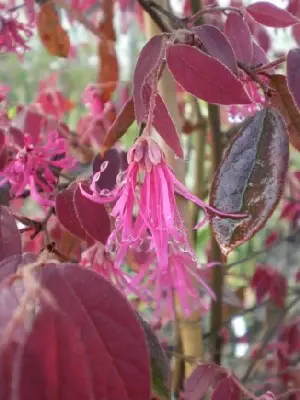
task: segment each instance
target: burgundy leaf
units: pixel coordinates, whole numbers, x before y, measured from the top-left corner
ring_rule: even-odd
[[[251,32],[249,27],[247,23],[241,15],[235,12],[233,12],[228,15],[225,26],[225,31],[226,35],[230,42],[236,57],[240,61],[250,66],[252,60],[253,54],[253,50]]]
[[[234,138],[226,151],[220,166],[213,178],[210,196],[210,204],[221,211],[229,213],[245,213],[249,216],[240,220],[227,219],[212,215],[212,228],[215,236],[223,252],[227,254],[236,247],[253,237],[255,233],[261,229],[272,214],[280,199],[283,190],[289,157],[289,147],[286,126],[280,114],[274,108],[266,108],[247,120],[245,124],[240,131]]]
[[[45,400],[49,399],[54,400],[91,400],[95,398],[90,377],[90,367],[87,363],[88,358],[86,354],[82,339],[75,327],[66,315],[64,315],[58,310],[51,309],[49,306],[42,306],[33,324],[31,332],[26,342],[16,368],[19,370],[14,374],[19,378],[19,382],[14,382],[14,393],[21,400]]]
[[[8,207],[4,206],[0,206],[0,262],[8,257],[21,254],[22,248],[21,237],[14,217],[12,213]]]
[[[300,150],[300,113],[298,108],[295,102],[293,97],[288,89],[286,77],[283,75],[278,74],[274,74],[270,80],[270,86],[278,92],[272,96],[271,101],[272,106],[276,108],[280,112],[286,123],[287,128],[290,142],[299,152]]]
[[[271,44],[270,36],[269,35],[266,30],[263,26],[256,24],[259,26],[254,35],[258,43],[263,49],[266,53],[270,50]]]
[[[143,91],[143,87],[152,71],[161,63],[162,57],[161,53],[163,41],[163,35],[156,35],[149,40],[143,48],[140,53],[135,67],[133,79],[133,94],[134,108],[136,119],[139,125],[144,119],[145,115],[145,109],[144,102],[142,96]]]
[[[73,199],[76,210],[76,214],[82,226],[90,237],[99,242],[105,244],[108,237],[109,237],[111,229],[110,223],[110,219],[104,205],[102,204],[98,204],[90,200],[83,195],[79,186],[75,190]],[[89,190],[89,186],[87,182],[81,182],[82,187],[87,193]]]
[[[287,11],[296,16],[300,10],[300,5],[298,0],[289,0],[289,5],[288,3]]]
[[[211,364],[201,364],[195,368],[193,372],[190,377],[186,380],[185,386],[184,399],[187,400],[200,400],[207,392],[209,388],[219,373],[220,369],[219,365]]]
[[[218,400],[222,399],[231,400],[240,400],[241,396],[241,392],[240,390],[231,377],[228,377],[219,382],[211,397],[212,400]]]
[[[71,320],[80,336],[89,368],[90,376],[94,399],[101,400],[112,399],[133,400],[150,399],[150,371],[149,356],[144,332],[132,308],[123,295],[105,279],[92,271],[73,264],[66,264],[56,265],[52,264],[45,267],[41,273],[41,284],[53,295],[60,310],[65,316]]]
[[[133,100],[131,97],[125,104],[118,115],[113,123],[110,127],[104,138],[103,145],[106,150],[110,149],[126,132],[129,127],[131,126],[135,119],[134,106]]]
[[[255,43],[253,43],[253,55],[251,63],[253,66],[265,65],[269,63],[269,61],[265,52],[262,47],[258,45]],[[275,73],[275,69],[273,68],[267,70],[268,74],[273,74]]]
[[[226,105],[237,104],[250,104],[251,100],[245,91],[242,84],[232,73],[228,68],[216,59],[193,47],[179,44],[171,46],[167,50],[167,63],[176,81],[189,93],[210,103]]]
[[[167,144],[175,153],[178,157],[183,158],[183,151],[181,146],[180,139],[173,121],[163,100],[159,94],[157,94],[155,99],[156,103],[155,104],[153,124],[154,127],[163,139]],[[151,94],[151,90],[150,85],[146,84],[143,91],[143,99],[145,103],[149,102]]]
[[[293,49],[288,52],[287,59],[287,81],[289,89],[292,94],[295,101],[299,109],[300,107],[300,49]]]
[[[93,161],[93,174],[99,172],[101,167],[106,162],[108,163],[106,168],[102,171],[96,183],[99,190],[107,189],[110,190],[114,188],[116,184],[117,175],[118,175],[120,171],[124,171],[128,166],[125,152],[115,149],[111,149],[105,153],[103,157],[98,154]]]
[[[66,189],[58,193],[55,204],[56,212],[57,217],[62,226],[75,236],[86,241],[92,242],[92,239],[81,225],[79,218],[77,215],[75,205],[73,200],[75,192],[78,186],[78,183],[74,182]]]
[[[297,24],[292,27],[292,33],[295,40],[299,47],[300,45],[300,24]]]
[[[35,143],[37,142],[40,134],[41,134],[43,126],[45,125],[46,119],[43,115],[39,113],[31,106],[25,106],[19,111],[15,117],[12,122],[12,127],[18,129],[26,134],[30,135]]]
[[[265,26],[277,28],[283,28],[299,23],[299,19],[286,10],[278,7],[266,1],[262,1],[249,5],[246,9],[251,16],[258,22]]]
[[[0,262],[0,282],[4,279],[11,275],[15,274],[18,268],[22,268],[25,265],[35,262],[37,258],[37,254],[27,253],[23,253],[21,254],[17,254],[6,258]]]
[[[20,129],[13,126],[10,126],[7,131],[13,143],[20,148],[24,148],[24,133]]]
[[[256,298],[258,303],[261,303],[267,294],[269,293],[272,282],[271,283],[270,275],[267,268],[263,266],[257,266],[253,275],[250,283],[251,287],[255,292]]]
[[[283,308],[285,303],[285,299],[287,294],[287,281],[284,275],[276,271],[272,274],[272,284],[270,288],[270,296],[274,303],[279,307]]]
[[[205,24],[192,29],[199,38],[206,48],[209,54],[213,57],[217,59],[222,63],[228,67],[235,75],[238,75],[238,70],[235,55],[232,47],[229,41],[220,29],[212,25]]]

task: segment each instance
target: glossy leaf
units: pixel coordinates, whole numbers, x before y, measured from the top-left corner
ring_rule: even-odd
[[[21,254],[22,248],[21,237],[14,217],[12,213],[9,208],[4,206],[0,206],[0,261],[1,261],[8,257]]]
[[[298,107],[299,109],[300,107],[300,72],[299,74],[300,66],[300,49],[293,49],[288,52],[287,59],[287,81],[289,89]]]
[[[163,41],[163,36],[159,35],[156,35],[149,40],[143,48],[140,53],[135,67],[133,79],[133,96],[135,113],[138,124],[142,122],[145,116],[145,107],[142,92],[143,94],[143,87],[151,73],[161,61],[162,57],[161,53]]]
[[[66,189],[59,192],[56,198],[55,208],[57,217],[62,226],[75,236],[86,241],[88,240],[92,240],[82,226],[76,212],[76,208],[73,200],[75,192],[79,184],[73,183]]]
[[[126,132],[130,126],[131,126],[135,119],[134,106],[133,100],[131,97],[125,104],[120,112],[117,116],[114,122],[110,127],[104,138],[103,143],[104,151],[109,150]]]
[[[105,279],[92,271],[73,264],[66,264],[56,265],[52,264],[42,269],[41,283],[54,297],[61,312],[71,320],[80,336],[82,342],[87,363],[89,367],[89,376],[93,391],[93,398],[100,400],[113,399],[138,400],[150,398],[150,373],[149,356],[144,332],[132,308],[123,295]]]
[[[169,373],[168,360],[160,344],[158,339],[148,323],[144,320],[138,315],[140,321],[145,333],[149,351],[150,355],[151,368],[152,376],[152,392],[158,395],[162,399],[168,399],[169,393],[168,385]]]
[[[167,64],[177,82],[188,92],[201,99],[210,103],[226,105],[239,104],[250,104],[251,100],[245,91],[242,84],[232,73],[226,66],[216,59],[193,47],[179,44],[171,46],[167,50]]]
[[[175,153],[178,157],[183,158],[183,149],[182,149],[179,136],[173,121],[163,100],[159,94],[157,94],[155,100],[155,104],[153,124],[154,127],[166,143]],[[143,90],[143,99],[146,104],[150,102],[151,90],[150,86],[146,83]]]
[[[94,239],[94,240],[105,244],[111,230],[110,219],[104,205],[102,204],[98,204],[83,196],[81,189],[78,185],[74,192],[74,195],[73,199],[77,217],[79,220],[81,225],[88,235]],[[89,190],[89,184],[86,182],[81,182],[82,187],[87,193]]]
[[[247,121],[241,130],[232,141],[226,151],[222,162],[213,179],[210,196],[210,204],[224,212],[249,214],[245,219],[235,220],[213,216],[211,221],[214,234],[224,254],[228,254],[232,250],[249,239],[264,226],[266,222],[273,212],[280,199],[283,190],[289,157],[289,151],[287,131],[283,118],[274,108],[265,108]]]
[[[287,128],[290,142],[300,152],[300,113],[290,92],[287,86],[286,78],[284,75],[276,74],[271,77],[270,82],[270,87],[276,90],[276,93],[272,96],[271,101],[272,105],[280,112],[284,119],[286,123]]]
[[[37,14],[36,23],[37,28],[40,39],[43,44],[49,53],[53,55],[66,58],[69,54],[71,46],[69,37],[67,32],[62,28],[59,17],[55,8],[54,4],[50,2],[45,2],[47,3],[43,4]]]
[[[227,38],[220,29],[212,25],[203,24],[203,25],[193,28],[193,30],[198,37],[206,48],[209,54],[213,57],[218,59],[222,63],[228,67],[235,75],[238,75],[238,71],[237,64],[234,52],[232,46]]]
[[[300,22],[298,18],[297,18],[286,10],[278,7],[277,6],[266,1],[261,1],[249,5],[246,9],[251,16],[258,22],[265,26],[277,28],[285,28],[292,25],[296,24]]]
[[[247,23],[241,15],[235,12],[233,12],[228,15],[225,26],[225,32],[227,37],[230,42],[236,57],[240,61],[248,65],[251,63],[253,55],[253,50],[251,32],[249,27]]]

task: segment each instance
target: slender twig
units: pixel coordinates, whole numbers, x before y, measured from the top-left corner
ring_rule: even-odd
[[[171,30],[170,28],[161,17],[158,11],[153,7],[155,3],[153,1],[145,0],[137,0],[140,5],[150,16],[160,29],[163,32],[170,32]]]
[[[240,14],[241,14],[241,10],[239,8],[233,7],[208,7],[194,14],[189,17],[183,19],[184,22],[188,24],[192,24],[205,14],[211,13],[222,12],[236,12]]]
[[[239,61],[237,63],[238,67],[244,71],[251,79],[259,85],[267,98],[270,97],[275,90],[271,88],[264,82],[260,79],[256,71],[255,71],[250,67],[243,63]]]
[[[269,69],[274,68],[278,66],[286,61],[286,56],[284,55],[271,62],[264,65],[260,67],[255,68],[253,69],[256,74],[258,74],[268,70]]]
[[[212,300],[211,305],[211,323],[210,325],[211,331],[220,332],[222,325],[222,315],[223,295],[224,273],[223,268],[214,268],[212,274],[212,288],[216,296],[216,300]],[[222,160],[221,126],[220,117],[220,111],[219,106],[209,104],[208,109],[208,115],[209,123],[212,134],[212,161],[213,173],[217,170]],[[212,338],[213,361],[217,364],[221,364],[222,337],[219,333]],[[222,254],[218,244],[212,233],[211,235],[212,241],[212,260],[222,263]]]

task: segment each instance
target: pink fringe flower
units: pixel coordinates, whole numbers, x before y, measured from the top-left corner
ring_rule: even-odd
[[[32,35],[32,28],[30,24],[26,24],[21,22],[16,19],[15,15],[14,8],[10,9],[11,8],[6,9],[2,7],[0,10],[1,14],[0,17],[0,52],[12,53],[16,53],[20,57],[22,57],[25,51],[29,49],[26,43]]]
[[[85,196],[93,201],[101,204],[115,202],[111,215],[116,218],[115,229],[111,234],[107,244],[109,248],[115,242],[118,246],[116,261],[117,265],[121,265],[129,247],[139,246],[144,239],[150,234],[154,249],[158,258],[158,264],[163,267],[168,267],[168,245],[175,242],[181,247],[182,251],[189,248],[186,231],[175,201],[175,193],[179,194],[203,208],[205,215],[204,219],[195,227],[200,228],[208,219],[210,212],[222,217],[235,218],[242,218],[246,215],[224,213],[215,209],[193,195],[178,180],[167,164],[162,150],[151,137],[140,137],[128,154],[128,168],[124,174],[124,179],[118,183],[115,189],[109,192],[105,190],[98,192],[96,183],[103,171],[102,169],[94,175],[91,187],[92,194],[82,191]],[[137,206],[137,215],[135,221],[133,220],[134,206]]]
[[[147,264],[141,265],[139,272],[131,281],[131,286],[143,288],[146,295],[154,301],[155,309],[154,317],[158,317],[162,314],[166,317],[174,318],[175,314],[174,295],[176,295],[179,302],[181,311],[187,316],[196,309],[200,308],[205,313],[208,309],[208,305],[203,295],[203,291],[213,298],[215,298],[214,293],[207,284],[202,273],[208,268],[215,266],[215,263],[209,263],[206,267],[202,267],[197,261],[196,256],[191,248],[182,251],[180,247],[175,244],[170,244],[168,248],[169,252],[168,257],[168,264],[164,267],[159,267],[155,261],[156,257],[153,257],[153,261],[152,265]]]
[[[53,193],[58,179],[50,168],[52,167],[61,169],[70,168],[74,165],[73,159],[66,157],[67,149],[67,144],[65,139],[59,138],[58,134],[52,132],[47,135],[47,141],[41,144],[32,136],[28,134],[24,134],[24,144],[23,148],[19,148],[17,153],[13,160],[9,162],[0,174],[0,187],[9,182],[11,186],[11,194],[16,197],[21,196],[24,192],[27,186],[29,186],[31,195],[35,201],[41,205],[54,205],[54,201],[47,198]],[[41,197],[41,192],[47,195]]]

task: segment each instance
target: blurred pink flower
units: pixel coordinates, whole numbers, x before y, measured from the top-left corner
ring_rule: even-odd
[[[74,164],[74,160],[66,156],[67,150],[67,145],[66,140],[58,137],[57,133],[49,133],[45,143],[40,143],[38,139],[28,134],[24,134],[23,139],[23,147],[20,147],[22,136],[18,136],[18,144],[16,147],[18,151],[14,159],[9,162],[0,174],[0,179],[2,178],[0,185],[1,186],[8,182],[11,186],[11,194],[16,197],[22,196],[27,186],[29,186],[31,196],[41,205],[54,205],[54,201],[49,199],[53,192],[58,179],[54,174],[50,167],[55,167],[60,169],[71,168]]]
[[[18,21],[15,9],[18,8],[7,8],[1,7],[0,24],[0,52],[9,52],[16,53],[20,57],[22,57],[25,51],[29,48],[26,43],[32,35],[32,28],[31,24],[25,23]]]

